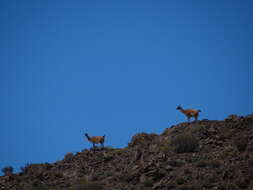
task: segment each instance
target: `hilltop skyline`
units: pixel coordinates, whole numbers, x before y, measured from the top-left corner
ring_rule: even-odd
[[[132,1],[122,2],[110,0],[106,1],[33,1],[29,0],[21,1],[0,1],[0,41],[0,73],[1,83],[0,130],[1,148],[0,169],[9,164],[17,170],[28,163],[54,162],[63,158],[66,153],[79,151],[92,146],[83,135],[86,131],[90,136],[99,135],[106,135],[105,146],[118,147],[125,147],[134,134],[142,132],[159,134],[166,128],[186,120],[185,116],[175,108],[180,104],[185,108],[201,109],[199,119],[221,120],[231,114],[244,115],[252,114],[253,101],[252,74],[252,46],[253,42],[252,1],[179,1]]]

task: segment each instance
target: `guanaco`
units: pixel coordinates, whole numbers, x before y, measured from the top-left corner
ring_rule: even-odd
[[[85,135],[87,137],[88,141],[89,141],[93,144],[93,148],[95,148],[95,144],[101,144],[102,147],[104,147],[105,135],[103,136],[94,136],[90,137],[86,132]]]
[[[195,119],[196,122],[198,120],[199,112],[201,112],[201,110],[189,109],[183,109],[180,105],[175,109],[180,110],[187,118],[189,122],[190,120],[190,118],[192,117],[196,118]]]

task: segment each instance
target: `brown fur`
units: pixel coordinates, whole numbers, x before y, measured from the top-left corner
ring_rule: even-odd
[[[102,136],[94,136],[90,137],[86,132],[85,134],[86,138],[93,144],[93,147],[95,147],[95,144],[101,144],[102,148],[104,146],[105,136],[106,135]]]
[[[186,116],[189,122],[190,120],[190,118],[192,117],[196,118],[195,119],[196,122],[198,120],[199,112],[201,112],[201,110],[189,109],[184,109],[180,106],[178,106],[177,109],[181,111],[185,116],[186,114]]]

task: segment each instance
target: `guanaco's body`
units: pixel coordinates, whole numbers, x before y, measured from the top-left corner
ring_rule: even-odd
[[[184,109],[179,105],[177,108],[177,110],[180,110],[187,118],[189,122],[190,120],[190,118],[192,117],[196,118],[195,119],[196,122],[198,120],[199,112],[201,112],[201,110],[189,109]]]
[[[102,147],[104,147],[105,134],[104,136],[94,136],[90,137],[86,132],[85,135],[88,140],[89,141],[93,144],[93,148],[95,148],[95,144],[101,144]]]

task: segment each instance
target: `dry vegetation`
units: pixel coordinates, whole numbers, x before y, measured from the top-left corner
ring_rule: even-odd
[[[21,173],[16,174],[12,174],[12,170],[8,167],[3,168],[4,176],[0,177],[0,189],[17,190],[110,190],[139,190],[143,189],[148,190],[165,190],[169,189],[178,190],[204,190],[208,189],[225,190],[253,190],[253,115],[245,117],[238,117],[233,115],[222,121],[212,121],[204,120],[191,123],[186,122],[166,129],[161,135],[141,133],[133,136],[131,141],[127,147],[123,149],[116,149],[108,147],[91,150],[84,150],[75,154],[71,153],[67,153],[62,161],[50,164],[49,163],[39,164],[29,164],[23,167]]]

